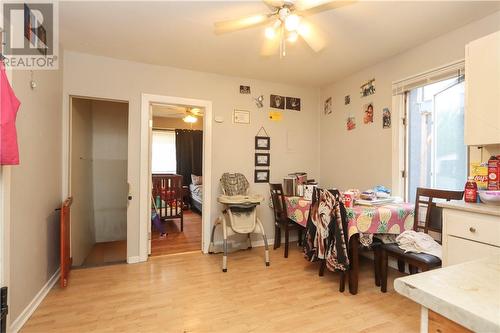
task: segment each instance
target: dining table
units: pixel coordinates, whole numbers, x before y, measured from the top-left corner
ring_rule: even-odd
[[[398,235],[406,230],[413,230],[414,218],[414,204],[401,202],[396,202],[375,206],[355,205],[352,207],[346,207],[348,223],[349,255],[350,259],[349,288],[350,293],[355,295],[358,291],[359,267],[359,251],[360,245],[368,246],[372,243],[373,236],[379,235]],[[285,196],[287,217],[305,228],[307,224],[308,217],[311,205],[311,201],[303,197],[291,196]]]

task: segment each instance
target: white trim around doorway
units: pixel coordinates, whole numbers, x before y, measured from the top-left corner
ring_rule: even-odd
[[[203,119],[203,178],[206,180],[203,185],[202,231],[201,249],[203,253],[208,253],[208,249],[210,240],[211,196],[212,147],[212,101],[185,98],[168,96],[148,94],[143,93],[141,97],[141,134],[140,155],[141,159],[140,166],[140,196],[139,201],[140,213],[139,248],[140,257],[139,261],[147,261],[148,255],[148,225],[150,222],[151,201],[150,203],[150,183],[151,173],[149,156],[150,142],[150,132],[152,129],[150,110],[151,103],[166,104],[187,105],[195,107],[203,108],[205,112]]]

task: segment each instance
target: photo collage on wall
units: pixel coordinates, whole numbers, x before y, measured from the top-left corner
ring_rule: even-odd
[[[375,78],[374,78],[367,81],[360,86],[361,112],[363,124],[368,125],[373,124],[377,113],[376,107],[373,100],[366,98],[373,95],[376,93]],[[344,105],[347,107],[346,112],[347,113],[345,122],[347,131],[353,131],[356,127],[356,119],[355,112],[348,106],[351,105],[352,99],[350,94],[346,94],[344,97]],[[382,128],[387,129],[391,128],[391,112],[388,106],[382,109]],[[327,115],[332,113],[332,97],[328,97],[325,101],[324,108],[324,114]]]
[[[254,181],[256,183],[269,183],[270,175],[270,155],[271,139],[267,132],[262,125],[255,137],[255,153],[254,166],[255,164]]]
[[[274,109],[284,110],[301,111],[301,99],[296,97],[286,97],[278,95],[275,95],[271,94],[270,97],[270,107]]]

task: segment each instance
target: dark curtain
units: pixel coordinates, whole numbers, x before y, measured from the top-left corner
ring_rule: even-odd
[[[203,135],[203,131],[199,130],[190,130],[176,129],[176,148],[177,170],[177,174],[182,175],[183,177],[183,185],[189,185],[191,182],[191,174],[202,176],[202,157]]]

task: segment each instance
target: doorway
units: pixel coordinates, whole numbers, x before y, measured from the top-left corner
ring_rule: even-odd
[[[151,192],[152,212],[151,234],[151,256],[182,253],[201,250],[202,228],[203,186],[203,120],[205,109],[188,105],[151,103],[152,126],[150,140]]]
[[[123,102],[89,98],[71,97],[70,120],[70,194],[73,198],[73,203],[71,211],[71,252],[73,267],[91,267],[126,262],[127,256],[127,199],[129,190],[127,181],[128,147],[128,102]]]
[[[151,252],[151,211],[152,205],[151,194],[152,184],[151,161],[152,112],[152,105],[156,104],[179,105],[190,106],[194,108],[204,109],[203,122],[203,161],[202,169],[204,182],[203,183],[202,227],[201,248],[203,253],[208,253],[210,238],[210,228],[212,216],[212,199],[211,201],[212,192],[212,101],[148,94],[142,94],[141,103],[141,159],[140,174],[141,184],[148,184],[140,188],[140,205],[141,209],[139,239],[140,256],[139,261],[146,261]]]

